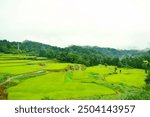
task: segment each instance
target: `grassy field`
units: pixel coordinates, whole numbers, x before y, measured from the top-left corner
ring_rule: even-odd
[[[116,92],[111,89],[104,86],[103,86],[88,82],[86,83],[81,82],[78,80],[76,80],[76,77],[68,78],[70,77],[68,73],[58,72],[60,73],[51,73],[41,76],[40,76],[30,79],[27,80],[14,87],[8,89],[9,95],[9,99],[44,99],[42,98],[47,97],[50,99],[81,99],[85,97],[96,95],[100,95],[115,94],[115,93]],[[28,93],[23,93],[26,92]],[[86,82],[86,79],[85,80]]]
[[[79,69],[81,65],[77,64],[65,63],[60,63],[55,60],[48,60],[45,58],[40,58],[33,56],[0,54],[0,83],[6,82],[5,86],[13,82],[15,85],[7,86],[8,98],[9,100],[15,99],[19,100],[24,99],[34,100],[57,99],[129,99],[134,97],[132,96],[139,93],[137,92],[143,92],[143,87],[145,87],[145,80],[144,82],[146,76],[144,70],[140,69],[134,69],[118,68],[116,73],[114,72],[115,66],[105,66],[101,65],[90,67],[86,67],[86,69]],[[78,69],[67,69],[71,67],[76,67],[77,65]],[[11,79],[10,81],[7,79]]]

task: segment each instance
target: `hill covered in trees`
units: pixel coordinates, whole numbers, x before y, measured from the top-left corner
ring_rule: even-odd
[[[105,48],[86,46],[78,46],[74,45],[64,48],[57,47],[44,44],[37,42],[26,40],[22,42],[10,42],[6,40],[0,40],[0,52],[4,53],[21,54],[33,55],[38,56],[50,58],[55,58],[62,62],[67,62],[84,64],[87,66],[92,66],[100,64],[109,65],[114,65],[120,67],[128,67],[141,68],[145,68],[143,64],[143,61],[150,61],[150,53],[147,49],[147,51],[131,50],[119,50],[111,48]]]

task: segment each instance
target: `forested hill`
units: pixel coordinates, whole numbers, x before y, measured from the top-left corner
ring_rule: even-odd
[[[111,48],[104,48],[96,47],[92,47],[93,50],[98,51],[99,51],[105,55],[107,55],[115,57],[121,57],[134,56],[144,54],[148,52],[148,49],[147,51],[141,50],[119,50]]]
[[[37,42],[26,40],[22,42],[10,42],[6,40],[0,40],[0,52],[5,53],[12,53],[16,54],[20,53],[31,55],[41,56],[51,58],[56,58],[61,61],[63,62],[67,62],[78,63],[84,64],[88,66],[100,64],[106,64],[110,65],[125,66],[140,67],[144,59],[148,60],[150,59],[148,51],[128,50],[119,50],[111,48],[105,48],[86,46],[75,46],[75,45],[64,48],[57,47],[44,44]]]
[[[98,54],[102,54],[106,56],[115,57],[121,57],[132,56],[142,54],[144,54],[148,52],[148,49],[147,51],[131,50],[119,50],[111,48],[105,48],[99,47],[93,46],[95,47],[89,46],[77,46],[73,45],[65,48],[55,47],[57,46],[52,46],[44,44],[38,42],[34,42],[32,41],[26,40],[20,43],[21,42],[10,42],[6,40],[0,40],[0,52],[9,53],[27,52],[32,54],[39,55],[41,51],[46,50],[50,50],[55,52],[58,51],[56,52],[63,51],[70,51],[75,53],[90,54],[91,52],[94,53]],[[19,43],[19,47],[18,49],[18,45]]]

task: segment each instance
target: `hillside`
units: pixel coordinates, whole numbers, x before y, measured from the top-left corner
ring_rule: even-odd
[[[114,51],[110,55],[100,51],[102,48],[85,46],[85,47],[76,46],[74,45],[69,47],[63,48],[56,47],[47,45],[40,43],[28,41],[25,41],[21,43],[15,42],[9,42],[5,40],[0,43],[1,52],[0,55],[0,99],[19,100],[25,99],[26,100],[51,100],[56,99],[60,100],[78,99],[83,100],[88,99],[97,99],[112,99],[110,100],[119,99],[117,100],[123,99],[127,100],[132,99],[150,99],[149,87],[150,79],[150,55],[148,52],[137,55],[138,51],[131,51],[123,56],[117,57],[114,53],[116,52],[121,53],[120,50],[110,49],[107,48],[108,52]],[[130,54],[133,53],[133,55]]]
[[[19,45],[19,50],[22,50],[19,52],[28,52],[34,54],[32,53],[37,54],[39,54],[39,51],[46,50],[52,50],[56,52],[60,51],[64,51],[65,50],[72,51],[76,53],[82,52],[82,49],[85,53],[92,52],[99,54],[102,54],[106,56],[121,57],[131,56],[135,55],[144,54],[148,52],[149,50],[144,51],[136,50],[119,50],[112,48],[104,48],[95,46],[91,47],[93,46],[78,46],[74,45],[64,48],[62,48],[58,47],[45,44],[39,43],[40,42],[35,42],[27,40],[26,40],[22,42],[10,42],[6,40],[0,40],[0,52],[11,53],[17,53],[18,51],[18,43]]]
[[[143,69],[127,68],[116,68],[116,66],[108,66],[100,65],[89,67],[79,64],[66,63],[62,63],[56,60],[52,59],[50,60],[43,57],[29,56],[18,54],[0,54],[0,99],[19,100],[50,100],[59,99],[63,100],[78,99],[82,100],[89,99],[87,100],[110,99],[126,99],[150,99],[150,95],[148,86],[145,81],[145,78],[147,75]]]
[[[50,58],[55,58],[61,61],[62,62],[66,62],[75,63],[84,64],[87,66],[91,66],[101,64],[110,65],[114,65],[119,67],[130,66],[128,67],[142,68],[142,64],[144,60],[148,60],[149,62],[150,58],[149,51],[131,50],[119,50],[111,48],[106,48],[87,46],[79,46],[73,45],[65,48],[55,47],[57,46],[52,46],[45,44],[40,43],[27,40],[26,40],[22,42],[10,42],[6,40],[0,40],[0,52],[5,53],[19,54],[23,54],[35,56],[46,57],[52,59]]]

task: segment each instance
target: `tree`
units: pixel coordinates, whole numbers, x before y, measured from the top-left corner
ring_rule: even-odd
[[[48,56],[47,55],[45,50],[40,50],[39,52],[39,56],[44,57]]]
[[[145,70],[146,75],[148,72],[149,62],[145,60],[144,62],[143,60],[143,65],[142,65]]]
[[[117,73],[117,69],[119,68],[115,67],[114,70],[115,75]]]
[[[145,80],[146,83],[149,84],[150,84],[150,70],[148,70],[148,74],[146,79]]]
[[[49,50],[46,51],[46,57],[50,58],[54,58],[55,56],[55,55],[54,51],[49,49]]]

